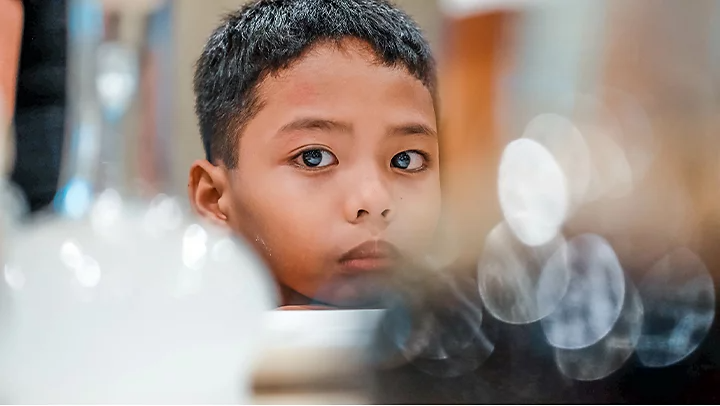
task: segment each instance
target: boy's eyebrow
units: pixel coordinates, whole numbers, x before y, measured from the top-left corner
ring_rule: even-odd
[[[336,131],[344,133],[353,133],[353,127],[351,124],[332,120],[317,118],[306,117],[297,119],[286,124],[281,127],[277,134],[280,135],[296,131],[309,130],[315,130]],[[387,134],[394,136],[417,135],[437,138],[437,132],[429,126],[421,123],[410,123],[391,127]]]
[[[432,128],[424,124],[418,123],[412,123],[393,127],[388,134],[392,135],[417,135],[426,136],[430,137],[437,138],[437,132]]]
[[[282,126],[277,134],[280,135],[284,133],[289,133],[301,130],[330,130],[348,133],[352,133],[353,129],[351,124],[339,122],[331,120],[316,118],[300,118]]]

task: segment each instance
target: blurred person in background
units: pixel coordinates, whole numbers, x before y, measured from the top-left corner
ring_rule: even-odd
[[[22,190],[32,211],[41,210],[51,203],[57,190],[64,132],[65,115],[67,26],[66,0],[0,0],[0,67],[2,75],[3,102],[7,104],[2,114],[12,116],[15,129],[15,158],[11,178]]]

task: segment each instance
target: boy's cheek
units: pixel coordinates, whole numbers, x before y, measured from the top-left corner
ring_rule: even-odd
[[[439,186],[437,188],[429,187],[414,193],[402,193],[396,202],[399,220],[410,223],[417,228],[432,228],[439,221],[442,205],[442,201]]]

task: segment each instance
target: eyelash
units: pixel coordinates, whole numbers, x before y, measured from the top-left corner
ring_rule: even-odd
[[[329,165],[321,167],[310,167],[299,161],[305,153],[312,151],[324,151],[334,156],[337,161],[337,157],[330,150],[324,147],[309,147],[299,151],[293,155],[290,161],[292,164],[303,170],[314,172],[320,172],[338,164]],[[431,159],[428,153],[418,150],[405,150],[393,155],[393,159],[398,154],[403,152],[408,153],[416,153],[423,157],[423,164],[420,168],[413,170],[403,170],[403,169],[390,166],[393,169],[397,169],[404,173],[412,174],[421,172],[426,170],[431,162]]]
[[[328,148],[316,146],[312,146],[303,149],[299,151],[292,157],[290,162],[297,167],[303,170],[311,172],[320,172],[329,168],[336,165],[336,164],[319,167],[310,167],[301,162],[303,154],[312,151],[323,151],[328,153],[334,156],[337,161],[335,154],[331,152]]]

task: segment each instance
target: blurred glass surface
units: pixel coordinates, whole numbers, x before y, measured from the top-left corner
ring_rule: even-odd
[[[164,194],[168,155],[162,147],[170,132],[171,86],[166,78],[172,75],[172,2],[71,0],[68,4],[69,62],[69,90],[66,147],[61,184],[53,211],[18,223],[17,199],[3,186],[3,242],[4,282],[0,288],[2,331],[0,335],[0,398],[9,403],[249,403],[252,371],[259,346],[263,315],[276,305],[276,292],[263,263],[245,243],[228,232],[202,222],[190,213],[183,199]],[[151,164],[130,176],[124,161],[138,156],[149,152]]]

